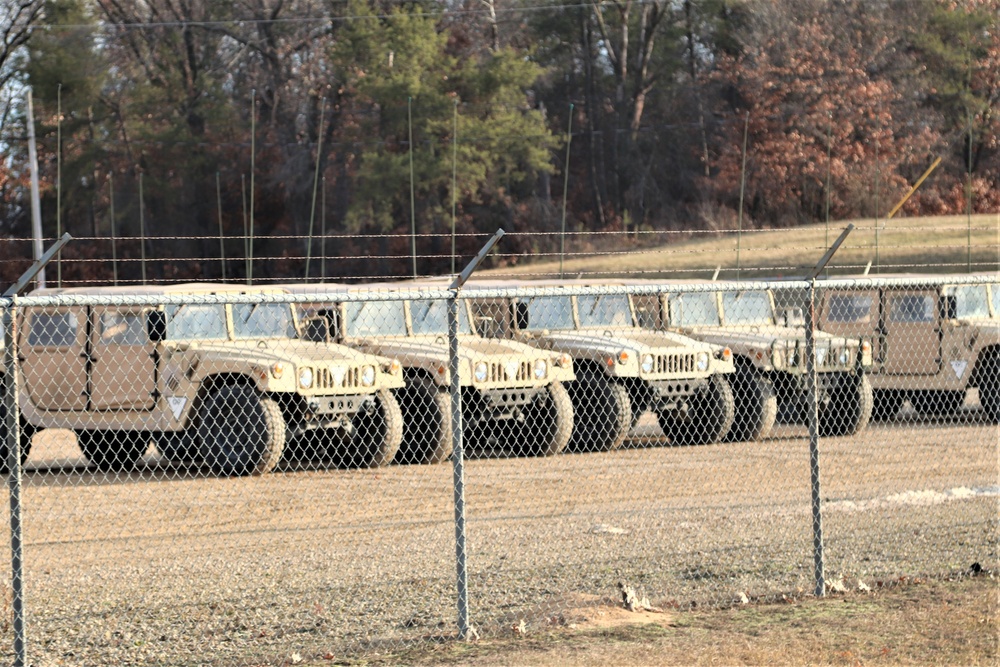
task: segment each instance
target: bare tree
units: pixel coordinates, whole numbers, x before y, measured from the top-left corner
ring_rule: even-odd
[[[19,68],[14,66],[19,51],[26,43],[30,37],[33,26],[37,24],[41,18],[44,4],[43,0],[0,0],[0,100],[2,100],[2,114],[0,114],[0,126],[5,125],[11,109],[10,83],[19,75]]]

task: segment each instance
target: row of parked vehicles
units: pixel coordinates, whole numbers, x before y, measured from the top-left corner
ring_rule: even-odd
[[[451,456],[453,423],[446,301],[420,297],[420,287],[443,287],[439,282],[360,286],[304,285],[257,287],[212,284],[43,290],[34,295],[84,297],[141,294],[148,303],[191,295],[191,302],[156,306],[56,306],[23,310],[18,325],[22,459],[28,456],[33,432],[46,428],[72,429],[86,458],[103,471],[130,471],[153,443],[166,460],[204,464],[219,476],[263,474],[285,461],[308,460],[341,467],[377,467],[392,463],[437,463]],[[469,450],[502,457],[617,450],[643,413],[653,412],[669,443],[684,445],[757,440],[767,437],[777,420],[803,423],[808,420],[806,340],[801,308],[778,307],[775,292],[764,290],[670,291],[631,290],[629,284],[605,282],[600,295],[560,294],[581,281],[526,282],[538,296],[503,296],[512,283],[468,282],[458,304],[462,440]],[[825,436],[854,435],[872,419],[891,419],[906,400],[921,414],[954,413],[974,387],[989,418],[1000,422],[1000,285],[922,285],[915,276],[906,287],[823,290],[814,340],[819,432]],[[287,293],[316,296],[304,304],[279,301]],[[334,303],[321,300],[323,294],[355,294]],[[0,441],[6,449],[5,420],[0,422]],[[389,295],[404,286],[409,299]]]

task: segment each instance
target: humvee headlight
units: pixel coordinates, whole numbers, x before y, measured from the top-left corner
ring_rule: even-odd
[[[629,352],[626,350],[621,350],[618,354],[616,359],[617,363],[622,365],[627,364],[630,358]]]
[[[534,363],[533,368],[533,372],[536,379],[544,379],[546,376],[548,367],[547,362],[543,359],[537,359]]]
[[[557,367],[564,368],[570,368],[572,364],[572,358],[567,354],[561,354],[559,357],[555,358],[554,363]]]
[[[313,385],[314,377],[313,370],[310,368],[300,368],[298,376],[298,382],[300,387],[304,389],[309,389]]]
[[[652,354],[643,354],[641,358],[641,368],[642,372],[647,373],[651,373],[654,368],[654,360]]]
[[[272,366],[270,370],[272,375],[275,379],[279,379],[283,376],[285,369],[285,365],[280,362],[275,362]]]
[[[363,386],[370,387],[374,385],[376,375],[374,366],[367,365],[363,367],[361,374],[361,382]]]
[[[488,377],[488,365],[484,362],[480,361],[475,364],[474,369],[474,378],[476,381],[481,383],[486,381]]]
[[[392,359],[383,365],[383,371],[390,374],[395,375],[399,373],[401,369],[401,363],[396,359]]]
[[[697,367],[698,371],[703,372],[707,370],[709,365],[709,356],[708,352],[700,352],[697,356]]]
[[[838,357],[840,365],[845,366],[850,363],[850,352],[846,348],[841,350]]]

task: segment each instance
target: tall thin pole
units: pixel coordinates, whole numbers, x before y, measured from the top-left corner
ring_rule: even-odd
[[[305,279],[308,281],[310,270],[310,265],[312,250],[312,241],[319,179],[320,169],[320,161],[322,150],[323,131],[325,115],[325,106],[326,100],[324,96],[321,102],[320,118],[317,142],[317,151],[311,207],[307,245],[307,254],[305,272]]]
[[[408,129],[409,151],[410,191],[411,217],[411,244],[412,268],[413,278],[417,277],[416,224],[415,215],[415,187],[414,164],[414,155],[412,121],[412,97],[408,97]]]
[[[249,277],[250,269],[250,257],[248,227],[247,200],[246,178],[245,174],[241,174],[242,200],[243,226],[244,254],[244,266],[245,274]]]
[[[880,273],[880,257],[879,253],[880,245],[880,226],[879,222],[880,188],[879,142],[881,126],[881,103],[879,102],[877,109],[875,144],[875,251],[875,262],[876,274]]]
[[[146,272],[145,249],[146,237],[145,230],[144,207],[143,180],[143,172],[139,171],[139,204],[140,226],[141,271],[142,285],[146,285]]]
[[[326,271],[326,177],[323,175],[321,190],[321,213],[320,217],[321,223],[321,274],[320,278],[321,282],[325,282],[327,274]]]
[[[829,236],[830,214],[831,190],[832,168],[832,112],[828,112],[829,121],[828,132],[827,168],[825,214],[825,247],[829,247],[830,243]]]
[[[114,198],[113,171],[109,171],[108,175],[109,191],[110,215],[111,246],[112,252],[113,284],[117,286],[118,282],[116,243],[116,224]]]
[[[217,204],[219,231],[221,273],[222,281],[226,282],[226,262],[224,238],[223,219],[221,196],[221,191],[220,174],[217,170],[216,176],[217,196]]]
[[[736,257],[736,279],[738,280],[740,276],[741,264],[741,243],[744,202],[746,175],[747,147],[750,111],[746,112],[742,151],[741,182],[740,188],[738,218],[737,250]]]
[[[247,285],[252,284],[253,262],[254,208],[255,186],[255,120],[256,114],[255,93],[255,89],[251,91],[251,163],[250,186],[249,230],[248,247],[248,262]]]
[[[452,202],[451,248],[451,272],[453,275],[456,271],[456,228],[457,178],[457,118],[458,100],[454,100],[453,127],[453,135],[452,139],[453,149]]]
[[[972,272],[972,223],[971,219],[972,203],[972,149],[973,145],[972,118],[971,108],[967,112],[968,124],[967,181],[967,271]]]
[[[31,212],[34,254],[34,259],[38,260],[42,255],[42,232],[38,175],[38,163],[33,113],[32,93],[30,88],[27,93],[27,120],[29,159],[29,166],[31,174],[31,201],[32,207]],[[38,288],[45,288],[45,271],[44,266],[37,274],[36,279]]]
[[[61,176],[62,151],[61,144],[61,122],[62,118],[61,105],[61,82],[57,87],[57,166],[56,189],[57,198],[56,215],[56,238],[62,237],[61,210],[61,185],[62,181]],[[56,259],[57,281],[57,286],[61,288],[61,251]]]
[[[574,104],[570,102],[569,109],[569,115],[567,135],[567,144],[564,169],[564,186],[562,208],[560,251],[560,279],[564,275],[563,267],[565,248],[566,222],[567,212],[568,184],[570,160],[570,152],[572,136],[572,127]]]

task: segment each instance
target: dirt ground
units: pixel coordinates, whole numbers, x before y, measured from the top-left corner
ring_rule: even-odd
[[[1000,591],[995,573],[982,572],[977,575],[937,580],[904,579],[893,586],[869,592],[851,592],[818,599],[812,597],[769,603],[752,603],[729,608],[667,613],[631,612],[617,606],[575,610],[566,626],[529,634],[513,626],[508,637],[468,642],[451,641],[426,644],[414,650],[349,664],[386,665],[463,665],[481,667],[502,665],[604,667],[615,665],[935,665],[991,666],[1000,664],[998,606]]]

